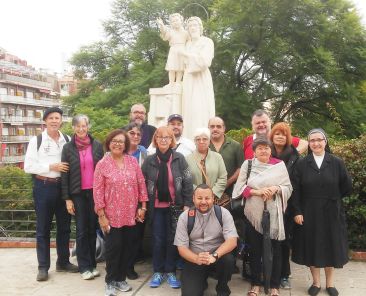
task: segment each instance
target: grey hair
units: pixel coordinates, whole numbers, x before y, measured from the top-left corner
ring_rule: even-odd
[[[266,111],[262,109],[258,109],[254,111],[251,118],[253,119],[255,117],[259,117],[265,115],[267,115],[269,117],[268,111],[267,113]]]
[[[203,127],[201,128],[197,128],[194,132],[193,136],[194,140],[195,138],[203,135],[208,137],[209,140],[210,138],[210,131],[207,127]]]
[[[78,124],[83,120],[85,120],[85,122],[88,128],[90,128],[91,124],[90,126],[90,121],[88,116],[84,114],[78,114],[74,116],[72,120],[72,126],[74,127]]]

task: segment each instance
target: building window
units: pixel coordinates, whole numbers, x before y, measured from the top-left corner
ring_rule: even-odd
[[[7,95],[7,88],[2,88],[1,86],[0,91],[0,95]]]
[[[26,98],[28,98],[33,99],[34,97],[34,96],[33,92],[29,91],[26,91]]]

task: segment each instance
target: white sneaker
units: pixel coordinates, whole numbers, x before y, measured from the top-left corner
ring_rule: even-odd
[[[94,277],[93,273],[87,270],[88,271],[84,271],[86,272],[81,273],[81,277],[85,280],[90,280],[94,278]]]
[[[100,272],[95,268],[93,268],[92,273],[94,277],[99,277],[100,276]]]
[[[114,287],[119,290],[123,292],[126,292],[132,290],[132,287],[125,281],[114,281],[113,284]]]

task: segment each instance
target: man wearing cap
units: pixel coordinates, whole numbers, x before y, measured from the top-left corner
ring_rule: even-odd
[[[33,194],[36,216],[36,227],[37,249],[38,268],[37,281],[46,281],[48,278],[48,271],[50,267],[50,233],[53,216],[56,216],[57,233],[56,236],[57,254],[56,271],[65,272],[78,272],[78,267],[69,262],[69,249],[70,227],[71,217],[68,213],[65,205],[65,201],[61,198],[61,181],[60,176],[61,172],[67,172],[69,168],[68,164],[61,161],[61,153],[64,144],[69,141],[69,137],[63,134],[59,130],[62,123],[62,117],[63,111],[57,107],[53,107],[46,110],[43,117],[46,127],[39,138],[34,137],[30,140],[25,157],[24,168],[25,172],[33,174],[34,178]]]
[[[247,159],[251,159],[255,156],[252,148],[253,141],[260,135],[265,135],[268,139],[271,129],[271,121],[269,116],[267,112],[261,109],[257,109],[252,115],[252,120],[251,122],[254,133],[243,140],[243,144],[244,158]],[[308,147],[308,141],[292,136],[292,144],[298,151],[301,154],[307,151]]]
[[[192,153],[196,148],[194,142],[188,139],[189,138],[182,137],[183,129],[184,128],[183,121],[183,117],[179,114],[173,114],[168,117],[168,119],[167,126],[171,128],[173,131],[176,141],[177,144],[175,150],[180,153],[186,156]],[[155,153],[155,148],[154,148],[150,145],[148,152],[149,155]]]
[[[140,144],[141,145],[145,147],[147,149],[151,143],[152,139],[153,136],[156,130],[156,127],[149,125],[145,122],[146,118],[146,110],[143,104],[135,104],[131,107],[130,116],[130,122],[133,122],[141,126],[142,132],[142,138]]]

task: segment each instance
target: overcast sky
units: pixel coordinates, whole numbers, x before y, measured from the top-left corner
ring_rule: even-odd
[[[38,69],[44,68],[61,73],[65,65],[64,61],[68,59],[72,53],[78,50],[80,46],[104,39],[103,31],[101,22],[110,16],[110,6],[113,0],[1,0],[0,29],[0,46],[10,53],[28,61],[28,63]],[[366,27],[366,0],[352,0],[358,8],[363,18],[363,23]]]

